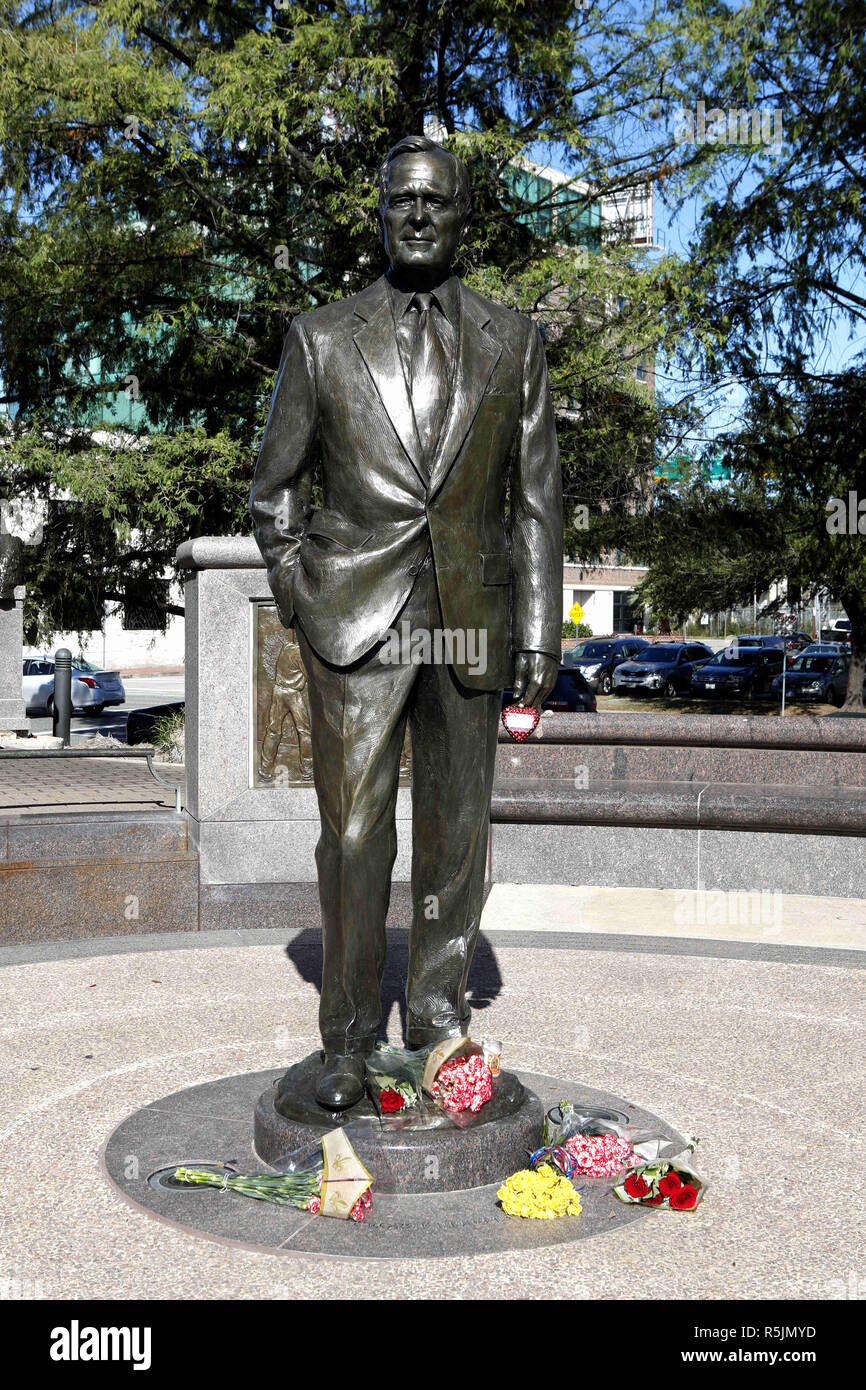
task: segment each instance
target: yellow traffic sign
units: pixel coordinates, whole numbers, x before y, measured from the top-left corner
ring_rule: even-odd
[[[578,602],[575,602],[569,611],[569,618],[576,624],[582,621],[585,615],[584,610]]]

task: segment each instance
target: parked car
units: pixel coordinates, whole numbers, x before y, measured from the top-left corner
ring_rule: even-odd
[[[799,702],[816,701],[841,706],[844,702],[847,690],[850,659],[837,653],[826,654],[804,653],[788,666],[784,674],[786,700]],[[778,698],[782,698],[783,678],[780,673],[772,682],[772,694]]]
[[[838,641],[848,644],[851,642],[851,622],[847,619],[837,619],[827,627],[821,629],[820,636],[821,640],[829,642]]]
[[[801,652],[800,656],[823,655],[850,655],[849,650],[845,644],[840,642],[815,642]]]
[[[597,712],[596,697],[578,670],[561,665],[559,671],[556,683],[549,697],[542,705],[542,709],[563,712]],[[513,692],[511,688],[506,688],[503,693],[502,708],[514,702]]]
[[[785,658],[783,649],[766,646],[748,646],[740,642],[736,649],[729,647],[717,652],[710,661],[692,674],[691,689],[693,694],[714,697],[738,697],[747,699],[768,693],[775,675],[782,671]]]
[[[802,632],[784,633],[784,643],[789,652],[799,652],[811,645],[814,639],[810,636]]]
[[[582,649],[579,656],[574,656],[568,665],[579,670],[590,688],[603,695],[609,695],[613,688],[613,676],[616,669],[622,662],[638,656],[642,649],[651,645],[644,637],[627,637],[623,638],[591,639],[582,644]]]
[[[629,692],[659,694],[669,698],[689,690],[693,670],[710,660],[713,655],[711,649],[702,643],[669,642],[650,645],[642,649],[639,656],[618,666],[614,674],[613,688],[615,694],[623,695]]]
[[[128,745],[148,744],[153,742],[157,721],[162,717],[176,714],[185,710],[185,701],[178,701],[130,711],[126,722],[126,740]]]
[[[745,646],[783,649],[787,645],[785,636],[781,634],[772,634],[770,635],[745,635],[730,639],[731,645],[735,643],[740,646]]]
[[[71,700],[73,709],[96,715],[101,714],[107,706],[124,704],[125,690],[118,671],[107,671],[79,658],[72,662]],[[55,663],[51,657],[23,659],[23,696],[27,712],[52,715],[54,704],[54,681]]]
[[[583,639],[578,641],[575,647],[563,652],[561,658],[561,664],[564,666],[573,666],[579,659],[582,655],[588,639]]]

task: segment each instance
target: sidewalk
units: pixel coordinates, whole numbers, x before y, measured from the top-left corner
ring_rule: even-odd
[[[166,807],[174,810],[174,796],[151,776],[144,760],[83,758],[67,759],[60,757],[56,761],[49,759],[8,759],[0,762],[0,810],[22,815],[30,811],[80,812],[89,808],[105,811],[123,809]],[[154,763],[162,775],[183,788],[185,773],[183,765]]]
[[[482,929],[516,932],[573,932],[659,938],[762,943],[843,950],[866,951],[866,898],[822,897],[765,892],[724,892],[708,890],[665,890],[642,888],[493,883],[482,915]]]

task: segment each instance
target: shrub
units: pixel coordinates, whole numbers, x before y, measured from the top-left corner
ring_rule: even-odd
[[[156,721],[154,729],[153,744],[164,757],[165,761],[173,763],[183,763],[185,756],[185,711],[181,711],[161,716]]]

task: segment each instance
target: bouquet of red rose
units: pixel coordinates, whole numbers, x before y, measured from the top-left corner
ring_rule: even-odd
[[[694,1149],[698,1141],[694,1139],[681,1154],[663,1161],[656,1157],[649,1161],[632,1166],[614,1188],[616,1194],[624,1203],[680,1210],[693,1210],[702,1199],[706,1185],[686,1158]]]
[[[372,1178],[358,1159],[344,1129],[337,1129],[325,1135],[315,1148],[289,1157],[277,1165],[282,1171],[267,1173],[241,1174],[183,1167],[175,1169],[174,1180],[188,1184],[208,1185],[274,1204],[287,1205],[316,1214],[346,1218],[362,1222],[372,1210]]]
[[[417,1068],[411,1061],[413,1054],[404,1049],[393,1047],[380,1043],[366,1061],[366,1074],[367,1088],[381,1120],[391,1127],[400,1126],[410,1121],[424,1116],[425,1110],[420,1082],[416,1074]]]

